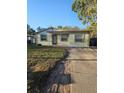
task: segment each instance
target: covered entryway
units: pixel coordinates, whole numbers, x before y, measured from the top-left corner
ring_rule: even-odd
[[[57,45],[57,36],[58,35],[54,34],[52,36],[52,43],[53,45]]]

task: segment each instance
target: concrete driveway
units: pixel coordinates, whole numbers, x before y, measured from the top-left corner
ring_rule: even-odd
[[[96,49],[86,48],[72,48],[68,49],[69,53],[69,57],[66,59],[76,59],[89,60],[87,59],[92,60],[96,60],[97,58],[97,53],[96,55],[97,50]]]
[[[68,59],[70,64],[69,63],[70,67],[69,65],[70,69],[71,81],[72,83],[70,85],[70,93],[97,93],[97,65],[96,61],[97,57],[97,51],[96,49],[84,48],[71,48],[70,50],[69,48],[69,53],[70,53],[69,57],[66,59]]]
[[[51,74],[51,75],[47,83],[49,83],[48,84],[45,89],[45,92],[42,93],[97,93],[97,78],[96,55],[96,49],[84,48],[70,48],[68,49],[69,53],[69,57],[66,60],[61,62],[57,65],[55,69]]]

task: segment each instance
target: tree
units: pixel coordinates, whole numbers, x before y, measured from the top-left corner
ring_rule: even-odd
[[[72,10],[77,13],[79,18],[82,22],[83,24],[90,23],[96,23],[97,19],[97,0],[75,0],[72,5]]]
[[[69,26],[65,26],[64,25],[63,30],[67,31],[65,30],[70,30],[71,27]]]
[[[31,28],[31,27],[28,23],[27,26],[27,34],[32,35],[36,34],[35,33],[35,30]]]
[[[50,26],[47,28],[56,29],[55,27],[51,26]]]
[[[56,30],[57,29],[66,31],[70,30],[75,31],[80,30],[80,28],[76,26],[57,26]]]
[[[29,24],[27,24],[27,34],[31,34],[31,28]]]
[[[63,30],[70,30],[75,31],[80,30],[80,28],[76,26],[67,26],[63,27]]]
[[[38,27],[37,28],[38,33],[40,30],[41,32],[41,27],[40,26]]]
[[[91,26],[87,27],[88,30],[92,30],[91,35],[91,37],[96,37],[97,35],[97,0],[75,0],[72,5],[72,10],[77,13],[79,18],[82,22],[84,24],[89,23],[90,25]]]
[[[97,37],[97,23],[93,23],[88,27],[87,28],[88,30],[92,30],[91,34],[91,38]]]
[[[64,27],[61,26],[57,26],[57,29],[62,29]]]
[[[75,26],[70,29],[74,31],[80,30],[80,28],[76,26]]]
[[[27,24],[27,32],[31,31],[29,30],[31,29],[29,24]]]
[[[38,27],[37,28],[38,33],[39,32],[45,30],[47,28],[41,28],[40,26]]]
[[[31,28],[31,34],[34,35],[35,35],[35,30]]]

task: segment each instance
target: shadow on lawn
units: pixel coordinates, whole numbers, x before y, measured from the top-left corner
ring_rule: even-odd
[[[59,91],[62,91],[62,86],[67,85],[74,83],[74,79],[73,81],[71,78],[70,72],[69,74],[67,67],[68,69],[67,65],[67,61],[66,60],[62,61],[55,66],[54,70],[50,76],[48,80],[45,89],[44,87],[44,92],[42,93],[64,93]],[[69,93],[68,91],[67,93]]]
[[[45,84],[49,76],[50,72],[48,71],[41,71],[43,72],[37,71],[39,72],[31,72],[27,73],[27,78],[28,82],[27,86],[28,85],[27,87],[29,88],[27,90],[29,91],[26,93],[43,93],[41,91],[43,90],[43,86],[45,86]]]
[[[59,65],[62,64],[62,65],[60,66],[64,66],[63,63],[61,63],[64,59],[65,61],[66,56],[67,58],[69,54],[68,51],[66,51],[65,56],[61,59],[55,62],[56,63],[54,67],[52,68],[50,68],[46,71],[39,71],[35,72],[31,71],[27,73],[27,82],[28,80],[27,84],[28,82],[27,87],[27,93],[46,93],[48,92],[43,92],[44,90],[45,87],[46,89],[46,85],[47,85],[52,82],[49,80],[51,77],[51,75],[53,75],[52,73],[54,73],[54,71],[58,70]],[[57,86],[62,85],[66,85],[71,83],[72,82],[68,79],[66,78],[70,78],[70,74],[64,74],[64,72],[63,72],[65,68],[63,67],[60,69],[59,69],[58,73],[55,75],[54,76],[54,83],[56,83],[59,85]],[[55,77],[60,76],[57,78]],[[50,91],[49,93],[51,93]]]

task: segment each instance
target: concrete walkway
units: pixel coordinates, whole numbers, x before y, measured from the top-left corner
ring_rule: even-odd
[[[96,51],[95,49],[83,48],[85,49],[77,48],[71,48],[73,49],[69,49],[70,54],[68,58],[70,61],[69,60],[70,64],[70,65],[71,82],[73,82],[70,85],[70,93],[97,93],[97,71],[96,67],[97,69],[96,64],[97,66],[96,61]]]

